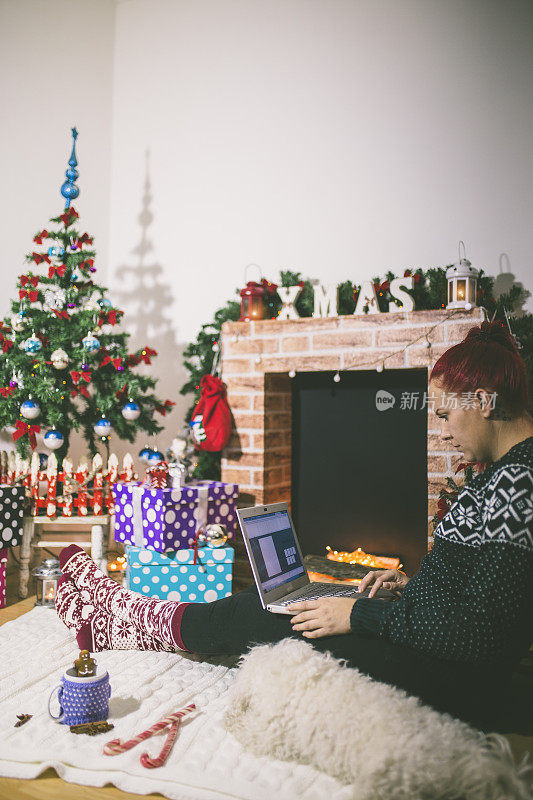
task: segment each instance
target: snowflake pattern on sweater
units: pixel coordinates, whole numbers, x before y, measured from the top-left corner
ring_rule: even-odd
[[[383,638],[449,661],[513,666],[529,646],[533,637],[533,436],[515,446],[462,489],[455,503],[436,528],[434,548],[422,561],[419,571],[408,583],[401,597],[393,603],[385,603],[371,599],[359,599],[352,608],[351,629],[358,634]]]

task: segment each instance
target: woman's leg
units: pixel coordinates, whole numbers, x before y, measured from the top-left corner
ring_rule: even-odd
[[[488,699],[497,683],[491,671],[472,665],[446,662],[382,639],[375,639],[348,634],[304,640],[318,650],[330,652],[334,657],[345,660],[347,664],[374,679],[401,689],[437,709],[478,725],[483,725],[487,706],[491,705]],[[272,614],[263,610],[255,587],[210,604],[189,604],[183,613],[180,632],[185,648],[197,653],[223,653],[242,654],[255,643],[273,643],[287,637],[304,638],[292,631],[290,616]]]

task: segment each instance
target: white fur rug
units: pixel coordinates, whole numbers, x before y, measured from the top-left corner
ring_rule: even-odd
[[[464,723],[435,711],[397,689],[374,681],[352,669],[348,669],[331,656],[317,652],[308,643],[287,639],[274,646],[257,646],[243,658],[232,689],[232,706],[226,717],[226,726],[251,753],[310,765],[352,786],[354,800],[521,800],[533,798],[533,769],[525,764],[516,769],[506,740],[496,735],[485,736]]]

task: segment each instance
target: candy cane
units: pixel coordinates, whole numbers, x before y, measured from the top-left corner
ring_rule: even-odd
[[[148,768],[157,768],[164,765],[171,751],[177,737],[181,721],[179,720],[171,725],[163,747],[158,757],[153,758],[146,752],[142,753],[140,757],[140,762],[143,767]]]
[[[166,760],[175,741],[180,723],[182,718],[196,709],[195,704],[190,704],[178,712],[169,715],[135,737],[124,742],[119,739],[112,740],[105,744],[103,750],[104,754],[109,755],[118,755],[134,747],[141,742],[149,738],[158,732],[170,726],[172,726],[160,756],[156,759],[150,759],[147,753],[143,753],[141,757],[142,766],[151,767],[161,766]]]

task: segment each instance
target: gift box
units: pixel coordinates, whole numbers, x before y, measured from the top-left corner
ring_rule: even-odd
[[[6,604],[6,571],[8,555],[8,551],[6,547],[0,550],[0,608],[4,608]]]
[[[20,485],[0,484],[0,548],[16,546],[20,544],[22,540],[25,490],[24,487]]]
[[[197,529],[205,524],[220,523],[226,527],[230,539],[235,535],[237,521],[236,506],[239,485],[212,481],[198,481],[179,488],[152,488],[144,484],[132,483],[114,484],[115,506],[115,540],[140,547],[152,549],[162,553],[190,547],[194,544]]]
[[[194,561],[195,548],[184,548],[174,552],[162,553],[134,546],[126,546],[126,568],[125,587],[146,596],[168,600],[198,602],[209,602],[231,595],[233,558],[235,554],[232,547],[211,548],[207,547],[198,548],[196,565]]]

